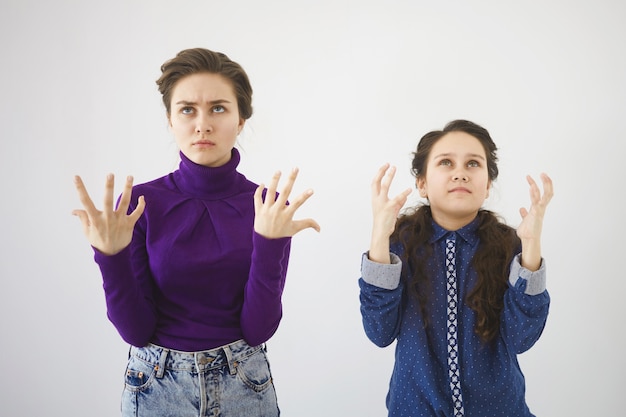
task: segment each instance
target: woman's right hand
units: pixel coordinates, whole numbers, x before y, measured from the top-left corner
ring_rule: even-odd
[[[131,176],[127,177],[126,183],[118,207],[114,209],[113,197],[114,187],[114,174],[108,174],[106,179],[103,211],[99,211],[95,206],[88,193],[80,176],[75,176],[74,181],[79,197],[84,209],[76,209],[71,212],[80,219],[84,233],[91,245],[105,255],[113,255],[120,252],[130,244],[135,224],[144,211],[145,203],[143,196],[139,197],[137,206],[130,215],[127,212],[130,202],[133,180]]]
[[[394,231],[396,222],[400,211],[406,202],[412,190],[408,188],[393,198],[388,197],[389,189],[396,172],[396,168],[386,164],[380,167],[371,184],[372,196],[373,225],[371,242],[369,254],[369,259],[375,262],[384,263],[390,263],[389,250],[389,238]]]

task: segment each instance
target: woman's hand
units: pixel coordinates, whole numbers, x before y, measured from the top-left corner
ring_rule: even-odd
[[[281,174],[280,172],[276,172],[273,176],[264,199],[263,196],[264,184],[260,184],[254,195],[255,214],[254,225],[254,230],[259,234],[270,239],[286,237],[290,237],[307,228],[312,228],[319,232],[321,228],[316,221],[310,218],[301,220],[292,220],[296,210],[314,193],[310,189],[304,192],[293,201],[288,204],[287,202],[295,181],[298,174],[298,169],[293,169],[281,193],[276,198],[276,191]]]
[[[79,176],[75,176],[74,182],[84,210],[79,209],[73,210],[72,214],[80,218],[83,231],[89,242],[94,248],[106,255],[113,255],[119,252],[129,245],[131,241],[135,224],[144,211],[145,203],[143,196],[139,197],[137,206],[133,212],[127,215],[131,194],[133,180],[131,176],[127,177],[125,187],[120,200],[119,206],[115,210],[113,201],[114,179],[113,174],[109,174],[106,179],[103,211],[99,211],[93,203],[86,189],[82,180]]]
[[[396,222],[400,211],[406,202],[412,190],[408,188],[393,198],[388,197],[389,189],[396,172],[396,168],[385,163],[378,171],[371,184],[372,200],[373,222],[372,237],[369,254],[369,259],[376,262],[383,263],[389,263],[389,238],[394,231]]]
[[[517,229],[517,234],[522,243],[522,266],[523,266],[533,271],[539,269],[541,258],[540,241],[544,216],[548,204],[553,196],[553,183],[549,176],[542,172],[541,177],[543,188],[543,196],[536,182],[528,175],[527,180],[530,186],[530,194],[531,204],[529,209],[522,207],[519,212],[522,218],[521,222]]]

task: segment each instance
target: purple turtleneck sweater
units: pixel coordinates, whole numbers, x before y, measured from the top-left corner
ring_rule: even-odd
[[[233,148],[231,160],[221,167],[211,168],[195,164],[181,152],[179,169],[166,176],[134,187],[129,212],[135,208],[139,196],[144,195],[147,207],[135,226],[132,243],[117,255],[107,256],[95,250],[95,259],[102,273],[108,316],[126,342],[139,347],[152,343],[175,350],[188,351],[208,350],[242,339],[252,346],[266,342],[275,332],[282,316],[281,298],[285,282],[291,238],[268,239],[253,231],[254,211],[253,196],[257,186],[236,170],[240,160],[239,152]]]

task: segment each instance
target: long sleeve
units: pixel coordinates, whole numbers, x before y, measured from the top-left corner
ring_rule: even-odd
[[[113,323],[123,340],[132,345],[141,347],[149,343],[155,331],[157,322],[157,314],[153,298],[152,279],[148,270],[146,256],[142,256],[141,243],[141,238],[137,238],[137,228],[132,244],[119,253],[113,256],[106,256],[95,250],[94,258],[102,273],[108,319]]]
[[[267,239],[257,233],[253,233],[253,246],[250,273],[244,292],[244,301],[241,316],[241,327],[244,339],[252,346],[266,342],[276,331],[282,316],[282,296],[288,267],[291,238]]]
[[[510,350],[518,354],[522,353],[531,348],[541,335],[545,326],[548,314],[550,299],[546,286],[546,270],[545,263],[543,259],[539,270],[532,272],[520,265],[520,254],[513,258],[511,265],[509,279],[509,288],[505,294],[504,301],[504,307],[501,325],[501,334]]]
[[[391,264],[381,264],[370,261],[367,255],[363,253],[361,267],[361,278],[359,278],[361,311],[364,329],[367,336],[373,343],[380,347],[389,346],[396,338],[400,329],[401,315],[402,286],[400,280],[402,265],[400,258],[396,254],[391,253]]]

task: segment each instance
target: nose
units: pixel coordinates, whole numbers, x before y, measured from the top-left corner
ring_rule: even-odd
[[[453,181],[457,181],[468,182],[469,180],[469,178],[467,174],[466,173],[462,173],[456,172],[453,176]]]
[[[212,124],[210,118],[206,115],[202,114],[197,118],[196,129],[196,133],[211,133],[213,129]]]

